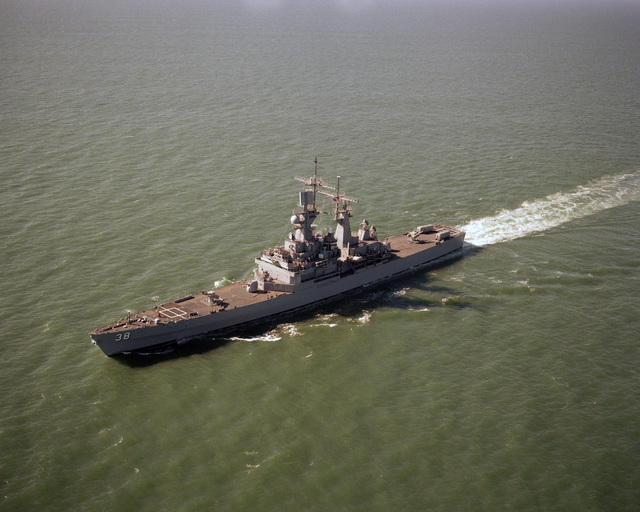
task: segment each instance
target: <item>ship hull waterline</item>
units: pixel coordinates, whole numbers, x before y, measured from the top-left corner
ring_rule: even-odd
[[[272,299],[209,315],[116,332],[95,332],[91,334],[92,339],[107,356],[131,353],[151,353],[160,348],[190,340],[210,336],[223,332],[238,331],[247,326],[285,315],[297,310],[308,308],[316,304],[340,299],[347,293],[360,288],[380,284],[435,264],[446,256],[450,256],[462,248],[465,234],[461,233],[423,251],[371,267],[364,268],[349,275],[320,281],[305,289],[277,296]]]

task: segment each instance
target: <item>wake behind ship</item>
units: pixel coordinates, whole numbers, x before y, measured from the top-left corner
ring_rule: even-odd
[[[213,290],[186,296],[127,317],[95,330],[89,335],[107,356],[125,353],[147,352],[171,344],[222,332],[235,330],[317,303],[337,298],[348,292],[388,280],[418,269],[461,248],[466,234],[456,229],[438,225],[422,225],[407,233],[379,240],[374,226],[363,220],[356,233],[351,231],[351,203],[359,202],[340,193],[340,176],[335,187],[329,186],[317,177],[317,158],[313,178],[294,177],[305,185],[299,196],[298,207],[290,218],[293,229],[283,245],[263,251],[255,260],[257,265],[252,279],[235,283]],[[315,207],[318,194],[328,195],[332,199],[335,229],[325,233],[316,232],[314,221],[322,212]]]

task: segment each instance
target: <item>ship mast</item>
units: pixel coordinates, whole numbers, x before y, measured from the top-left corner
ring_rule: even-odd
[[[314,162],[314,175],[310,178],[303,178],[298,176],[294,176],[295,179],[304,183],[306,187],[310,187],[312,189],[306,188],[299,193],[299,205],[303,209],[300,211],[294,211],[294,215],[292,221],[296,230],[296,239],[299,241],[310,241],[314,239],[314,235],[312,225],[316,217],[321,213],[316,208],[316,199],[318,188],[325,186],[317,176],[317,164],[318,160],[316,155]]]
[[[312,194],[311,201],[311,210],[314,211],[316,210],[316,202],[317,192],[324,193],[318,190],[318,187],[333,189],[334,188],[324,184],[321,179],[318,179],[317,174],[317,168],[318,160],[316,155],[314,162],[314,173],[313,177],[308,178],[304,178],[299,176],[294,176],[294,180],[295,179],[304,183],[307,187],[311,187]],[[300,206],[304,206],[306,212],[308,203],[301,201]]]
[[[340,193],[340,176],[337,177],[337,186],[333,187],[324,183],[317,175],[317,166],[318,160],[316,155],[314,162],[314,177],[306,178],[294,176],[296,180],[303,182],[308,188],[300,192],[299,206],[303,207],[302,211],[294,212],[294,225],[302,237],[301,241],[313,239],[313,235],[311,226],[313,221],[321,212],[316,209],[316,198],[318,193],[329,196],[335,205],[334,219],[337,223],[336,232],[336,237],[340,246],[346,248],[352,243],[349,219],[351,215],[349,206],[352,201],[357,204],[358,200]]]
[[[317,154],[314,160],[314,169],[313,190],[313,194],[312,205],[314,210],[315,210],[316,204],[316,199],[317,179],[317,167],[318,161]]]

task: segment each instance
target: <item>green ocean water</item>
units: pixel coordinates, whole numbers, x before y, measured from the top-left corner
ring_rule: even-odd
[[[57,511],[224,510],[406,510],[633,511],[640,505],[640,349],[640,64],[640,6],[633,2],[479,3],[338,1],[327,3],[271,1],[99,2],[0,0],[0,365],[0,509]],[[366,217],[384,237],[430,222],[465,227],[469,244],[461,255],[433,268],[234,339],[199,342],[164,357],[127,361],[105,358],[87,333],[134,310],[251,275],[255,255],[284,238],[298,189],[292,175],[312,175],[315,155],[323,179],[341,178],[345,193],[361,200],[353,209],[356,223]]]

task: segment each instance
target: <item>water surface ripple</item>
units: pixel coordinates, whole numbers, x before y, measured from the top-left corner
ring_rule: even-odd
[[[4,1],[0,18],[0,267],[1,289],[0,509],[45,511],[236,510],[310,511],[467,510],[632,511],[640,504],[639,384],[640,291],[640,153],[638,5],[626,2],[461,3],[336,1],[325,5],[261,0],[197,2]],[[104,357],[89,341],[89,331],[134,310],[250,275],[256,253],[286,237],[297,191],[293,175],[311,175],[316,154],[323,179],[341,177],[345,192],[362,200],[353,208],[356,223],[366,217],[384,237],[430,222],[466,227],[469,244],[460,256],[434,268],[233,339],[211,341],[166,357],[128,363]]]

